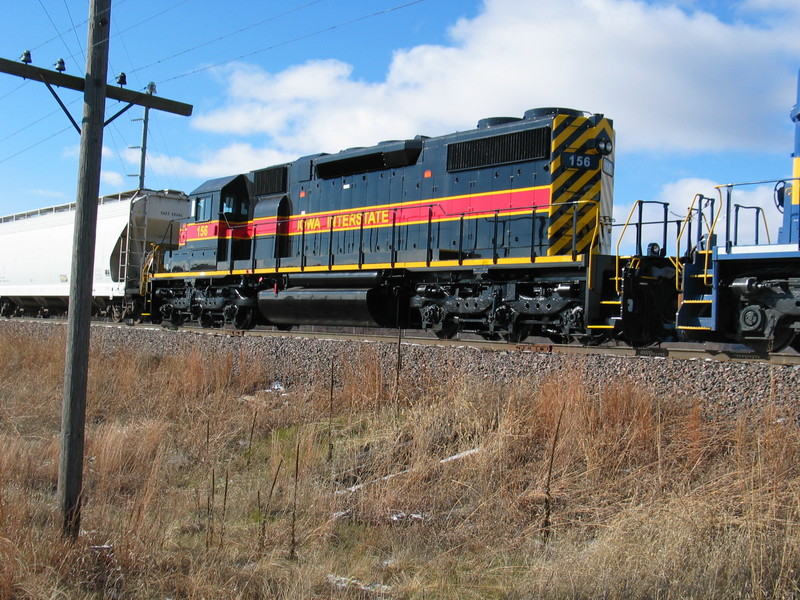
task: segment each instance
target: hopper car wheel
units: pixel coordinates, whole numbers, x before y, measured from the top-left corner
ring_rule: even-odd
[[[116,323],[122,323],[125,319],[127,315],[127,310],[121,306],[117,305],[111,305],[111,316],[112,320]]]
[[[284,324],[278,324],[280,325],[275,325],[275,329],[279,331],[287,332],[291,330],[293,326],[292,325]]]
[[[12,302],[8,301],[3,301],[0,305],[0,313],[3,317],[10,318],[14,315],[16,311],[16,307]]]

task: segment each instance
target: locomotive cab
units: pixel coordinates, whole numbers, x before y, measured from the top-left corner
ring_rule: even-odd
[[[170,272],[185,272],[201,270],[229,270],[235,261],[249,261],[251,250],[248,223],[252,217],[250,197],[252,184],[246,174],[207,181],[190,194],[192,205],[191,217],[181,226],[178,250],[168,253],[165,259],[165,269]]]

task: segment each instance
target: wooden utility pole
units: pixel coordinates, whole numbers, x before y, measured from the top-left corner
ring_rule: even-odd
[[[190,105],[155,97],[151,92],[145,94],[118,88],[107,88],[107,80],[111,0],[90,0],[86,77],[79,78],[31,66],[29,51],[23,65],[0,58],[0,72],[44,82],[81,135],[71,274],[62,416],[61,445],[58,480],[58,499],[63,519],[62,529],[65,536],[76,538],[80,530],[86,405],[94,256],[97,220],[97,200],[99,195],[103,133],[104,126],[135,104],[187,116],[193,111]],[[53,89],[52,85],[84,91],[83,116],[80,128]],[[106,96],[130,103],[109,119],[104,121]]]
[[[88,27],[87,58],[82,121],[71,274],[62,416],[61,447],[58,481],[58,499],[63,518],[63,533],[73,538],[77,537],[80,526],[85,421],[94,256],[104,123],[109,41],[111,0],[90,0],[90,13]]]

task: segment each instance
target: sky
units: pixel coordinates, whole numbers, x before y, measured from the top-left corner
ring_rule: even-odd
[[[603,114],[614,120],[616,132],[615,220],[624,221],[634,200],[668,201],[673,214],[682,216],[695,193],[714,194],[716,184],[777,179],[790,176],[794,134],[788,111],[796,103],[800,57],[800,2],[796,0],[265,0],[112,0],[109,84],[125,71],[129,89],[140,90],[155,81],[158,95],[194,105],[191,118],[151,110],[145,186],[191,191],[205,180],[265,167],[305,155],[424,135],[432,136],[474,128],[479,119],[491,116],[519,116],[534,106],[563,106]],[[0,216],[73,201],[77,183],[79,136],[44,85],[0,73]],[[84,76],[89,2],[74,0],[32,0],[6,4],[0,24],[0,57],[15,61],[29,48],[35,66],[50,68],[59,57],[65,60],[68,75]],[[137,188],[142,110],[136,106],[105,128],[101,195]],[[778,222],[770,184],[740,189],[734,200],[769,208],[772,237]],[[72,115],[80,122],[82,94],[56,88]],[[109,99],[107,116],[125,106]]]

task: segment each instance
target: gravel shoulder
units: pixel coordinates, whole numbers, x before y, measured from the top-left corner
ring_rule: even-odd
[[[656,397],[701,403],[705,414],[714,418],[774,404],[796,419],[800,414],[800,367],[759,363],[597,355],[576,356],[513,350],[506,352],[455,346],[432,346],[404,342],[401,348],[401,381],[404,386],[418,386],[426,382],[468,379],[508,385],[520,379],[540,381],[567,374],[581,379],[589,390],[599,390],[611,384],[638,387]],[[332,363],[339,377],[348,365],[370,363],[388,386],[394,383],[397,365],[397,345],[389,342],[368,342],[292,337],[210,335],[203,333],[144,326],[92,327],[93,351],[113,353],[123,350],[145,351],[158,355],[196,351],[232,356],[242,364],[266,364],[276,380],[286,385],[301,386],[327,385]],[[63,339],[64,323],[0,320],[0,331],[15,336]]]

